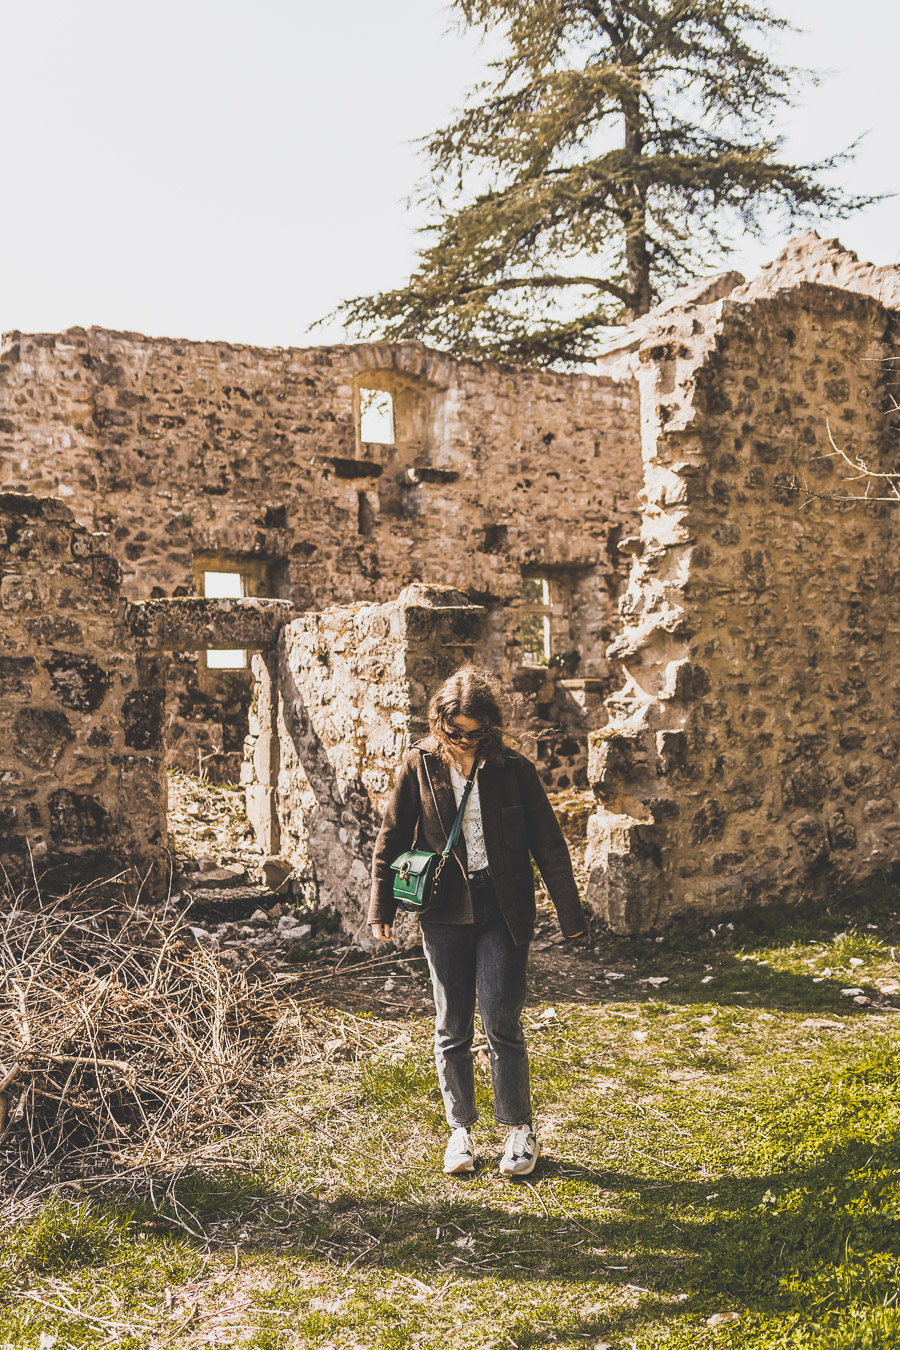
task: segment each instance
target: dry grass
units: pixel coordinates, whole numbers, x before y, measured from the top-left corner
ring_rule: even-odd
[[[257,985],[222,963],[215,943],[197,941],[184,917],[163,906],[122,901],[123,887],[105,882],[51,901],[37,893],[0,898],[0,1226],[32,1212],[39,1200],[70,1187],[102,1189],[114,1182],[118,1195],[174,1197],[185,1173],[214,1175],[245,1166],[259,1140],[260,1119],[268,1120],[267,1139],[283,1125],[281,1103],[299,1079],[381,1049],[393,1030],[356,1015],[356,1004],[379,1004],[367,982],[406,974],[406,964],[386,955],[359,962],[319,961],[286,979]],[[331,993],[343,1005],[339,1014],[322,1005]]]
[[[51,1173],[61,1177],[146,1168],[192,1153],[207,1139],[239,1129],[268,1087],[273,1068],[303,1047],[298,1006],[289,996],[249,988],[244,975],[223,968],[208,945],[198,945],[181,918],[151,912],[137,904],[108,903],[100,890],[89,888],[53,902],[15,898],[0,919],[0,1177],[7,1192],[22,1194]]]

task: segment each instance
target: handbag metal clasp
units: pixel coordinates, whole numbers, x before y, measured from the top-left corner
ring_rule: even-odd
[[[410,866],[409,861],[405,861],[401,866],[399,870],[399,877],[404,881],[408,881],[410,873]]]

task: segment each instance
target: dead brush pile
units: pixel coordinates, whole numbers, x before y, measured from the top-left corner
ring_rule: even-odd
[[[88,890],[55,902],[8,900],[0,919],[0,1189],[21,1192],[38,1180],[151,1167],[185,1156],[205,1141],[245,1125],[269,1082],[272,1068],[292,1053],[299,1028],[298,1006],[289,999],[249,988],[243,975],[224,969],[207,946],[199,946],[182,923],[170,916],[163,922],[137,905],[112,905]]]

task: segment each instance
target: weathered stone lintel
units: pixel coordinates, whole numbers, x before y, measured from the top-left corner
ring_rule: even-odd
[[[251,651],[264,650],[274,645],[281,628],[295,616],[297,610],[290,602],[276,599],[212,599],[188,597],[151,600],[130,604],[127,617],[134,639],[147,648],[172,651],[192,651],[211,648],[240,648]]]

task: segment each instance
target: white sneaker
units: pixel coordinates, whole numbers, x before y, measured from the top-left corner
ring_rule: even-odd
[[[443,1169],[446,1174],[470,1173],[474,1171],[474,1144],[471,1136],[465,1127],[457,1127],[452,1133],[444,1154]]]
[[[507,1136],[503,1155],[499,1165],[499,1171],[502,1176],[515,1177],[528,1175],[534,1170],[540,1151],[540,1145],[534,1130],[531,1125],[525,1124],[512,1129]]]

